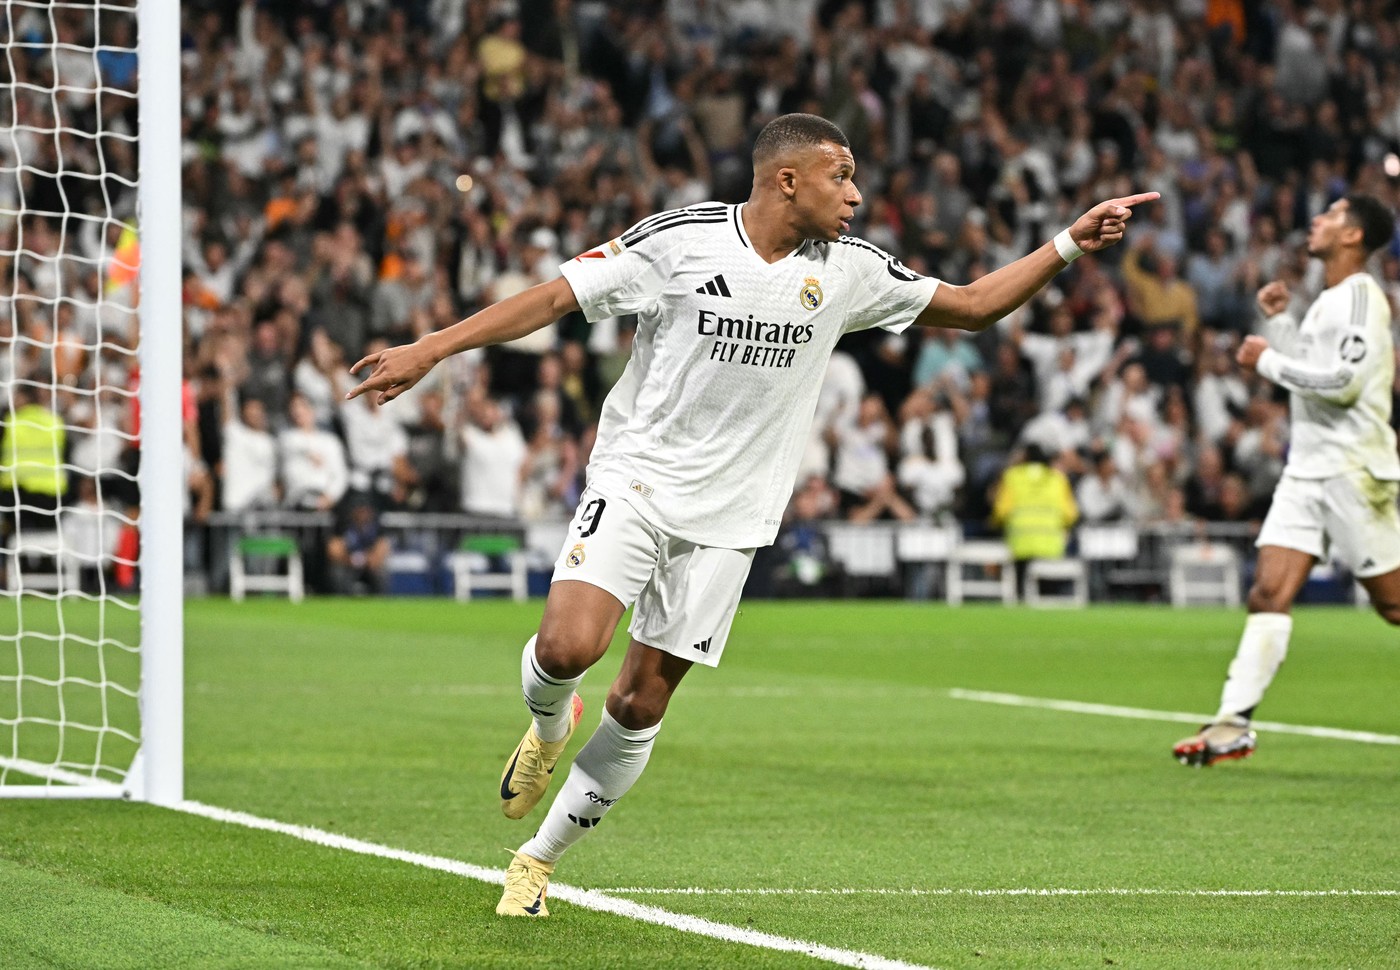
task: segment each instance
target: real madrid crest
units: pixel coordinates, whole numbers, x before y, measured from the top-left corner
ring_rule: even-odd
[[[566,558],[566,565],[571,568],[577,567],[584,563],[586,557],[584,546],[581,542],[572,547]]]
[[[823,293],[818,280],[812,277],[806,277],[800,292],[800,302],[804,309],[811,311],[816,309],[821,305],[823,298]]]

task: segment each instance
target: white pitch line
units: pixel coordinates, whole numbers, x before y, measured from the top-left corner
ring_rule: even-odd
[[[1211,720],[1211,715],[1182,712],[1174,712],[1034,697],[1012,694],[951,688],[946,691],[946,696],[956,699],[1018,707],[1045,709],[1074,713],[1137,719],[1188,723],[1198,725]],[[1319,726],[1297,725],[1266,721],[1252,721],[1252,727],[1273,732],[1381,745],[1400,745],[1400,736]]]
[[[121,784],[61,767],[19,758],[0,757],[0,778],[8,770],[41,780],[42,783],[28,784],[8,783],[0,787],[0,797],[49,798],[128,798],[130,793]]]
[[[611,896],[602,891],[585,889],[551,882],[548,897],[588,909],[610,913],[688,933],[765,949],[803,954],[838,965],[869,970],[934,970],[929,967],[862,952],[842,949],[724,924]],[[407,863],[497,885],[504,883],[504,871],[480,866],[453,859],[408,851],[361,840],[310,827],[296,825],[192,801],[185,801],[172,806],[175,810],[221,822],[285,835],[330,848]]]
[[[1098,888],[995,888],[987,889],[965,888],[804,888],[609,887],[598,892],[623,895],[797,896],[802,895],[827,896],[964,896],[975,897],[1036,896],[1059,897],[1127,896],[1241,897],[1400,897],[1400,889],[1324,889],[1320,890],[1236,889]]]

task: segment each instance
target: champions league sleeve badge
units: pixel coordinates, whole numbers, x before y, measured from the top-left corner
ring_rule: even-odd
[[[580,262],[586,259],[605,259],[622,254],[624,247],[619,237],[596,249],[591,250],[574,257],[574,261]]]
[[[818,280],[812,277],[806,277],[800,291],[799,300],[804,309],[811,311],[817,309],[823,301],[823,293]]]

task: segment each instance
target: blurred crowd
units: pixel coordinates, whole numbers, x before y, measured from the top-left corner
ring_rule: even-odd
[[[453,357],[390,407],[343,401],[351,365],[372,349],[411,340],[558,273],[557,265],[660,209],[748,197],[750,143],[763,123],[789,110],[824,114],[849,134],[865,199],[851,232],[897,254],[913,270],[964,284],[1028,252],[1101,199],[1154,189],[1163,199],[1138,211],[1125,245],[1076,263],[1028,305],[984,333],[874,331],[847,337],[831,362],[792,507],[792,517],[988,522],[999,476],[1032,445],[1069,477],[1084,521],[1259,521],[1288,449],[1287,398],[1236,368],[1233,349],[1258,323],[1252,295],[1267,280],[1287,280],[1301,309],[1320,287],[1303,242],[1310,217],[1352,188],[1400,202],[1400,3],[1371,0],[1260,3],[1241,0],[690,0],[686,3],[561,0],[189,0],[181,5],[187,477],[191,518],[261,506],[334,510],[355,496],[376,509],[458,511],[531,520],[569,516],[579,493],[601,402],[627,362],[635,320],[569,318],[514,343]],[[111,290],[134,201],[134,20],[109,5],[15,11],[17,44],[0,70],[9,92],[0,197],[0,375],[26,402],[61,415],[72,478],[105,481],[104,495],[136,501],[122,475],[135,434],[132,316]],[[1400,246],[1390,245],[1374,267],[1393,303],[1400,301]]]

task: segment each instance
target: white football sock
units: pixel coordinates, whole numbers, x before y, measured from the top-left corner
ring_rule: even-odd
[[[1279,613],[1255,613],[1249,615],[1235,656],[1230,665],[1217,718],[1243,717],[1247,720],[1260,702],[1286,655],[1293,621],[1291,615]]]
[[[567,735],[572,698],[583,676],[567,680],[551,677],[542,670],[535,656],[536,637],[532,636],[526,645],[522,655],[522,689],[526,703],[534,717],[534,728],[542,741],[559,741]]]
[[[542,861],[555,862],[567,849],[595,827],[612,806],[642,774],[661,724],[635,731],[623,727],[604,709],[599,727],[580,751],[538,831],[519,851]]]

